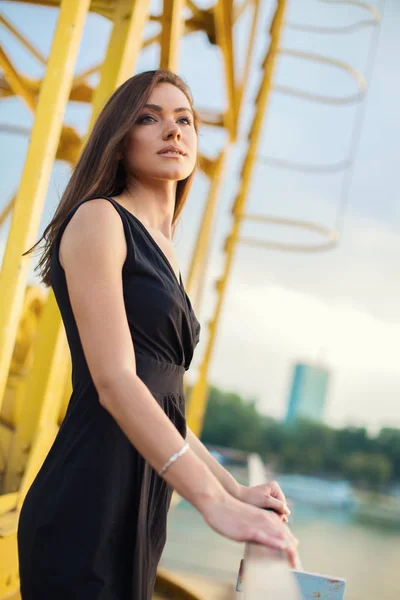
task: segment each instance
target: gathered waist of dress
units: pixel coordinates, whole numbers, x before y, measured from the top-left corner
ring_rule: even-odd
[[[137,376],[147,385],[151,392],[165,394],[171,393],[184,394],[184,388],[183,377],[185,373],[185,367],[164,361],[160,361],[146,355],[135,352],[136,368]]]

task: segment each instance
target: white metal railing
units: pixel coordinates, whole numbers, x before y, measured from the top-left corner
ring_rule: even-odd
[[[244,580],[241,586],[242,591],[236,591],[236,598],[246,600],[301,600],[300,590],[294,574],[289,565],[285,551],[272,549],[255,543],[246,543],[243,562],[244,566]],[[248,460],[249,486],[255,486],[266,482],[266,474],[265,467],[259,455],[250,453]]]
[[[304,600],[310,598],[323,598],[327,600],[344,600],[345,579],[297,570],[292,570],[289,566],[285,552],[271,549],[257,544],[250,543],[245,546],[243,582],[239,587],[241,591],[236,590],[236,598],[246,600]],[[265,483],[267,475],[265,467],[259,455],[251,454],[248,458],[249,485],[253,486]]]
[[[285,552],[271,549],[256,543],[247,543],[245,547],[243,562],[244,566],[243,581],[234,594],[235,600],[304,600],[314,598],[320,598],[326,600],[344,600],[345,580],[335,577],[291,569]],[[268,473],[259,455],[253,454],[247,454],[247,484],[251,486],[259,485],[267,481]],[[222,570],[218,564],[206,565],[212,572],[209,576],[208,586],[212,584],[212,579],[222,581]],[[180,566],[188,563],[179,558],[174,559],[172,570],[187,571]],[[187,542],[187,533],[183,539],[181,530],[174,542],[182,540],[181,552],[183,553]],[[198,590],[198,598],[209,598],[213,597],[208,587],[208,591]],[[232,579],[233,573],[227,571],[224,576],[225,582]],[[202,543],[209,544],[207,540],[196,540],[197,547]],[[187,572],[197,573],[196,564],[192,563],[193,570]],[[238,457],[237,452],[230,450],[229,455]],[[226,598],[226,591],[231,596],[233,591],[223,590]],[[192,526],[189,516],[188,527]]]

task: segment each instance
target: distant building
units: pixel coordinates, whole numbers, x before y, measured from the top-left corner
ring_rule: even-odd
[[[294,368],[287,413],[285,421],[288,424],[293,422],[299,418],[303,418],[319,422],[323,421],[327,395],[330,373],[326,368],[304,364],[296,364]]]

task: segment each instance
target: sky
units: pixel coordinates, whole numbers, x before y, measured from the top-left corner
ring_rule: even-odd
[[[275,251],[238,244],[210,369],[210,383],[255,399],[260,412],[280,419],[285,416],[294,363],[299,362],[322,365],[332,371],[325,417],[327,423],[336,427],[350,425],[365,426],[373,433],[383,426],[400,426],[400,235],[400,206],[398,196],[398,157],[400,153],[400,81],[395,61],[399,54],[400,6],[396,0],[386,0],[377,38],[372,27],[339,35],[300,32],[290,27],[294,22],[333,27],[345,26],[369,16],[358,7],[308,0],[290,1],[281,48],[329,56],[352,65],[370,80],[364,101],[347,105],[320,104],[282,93],[283,86],[336,97],[353,96],[358,88],[347,73],[332,67],[281,54],[278,59],[273,89],[265,116],[261,142],[246,205],[249,213],[314,221],[331,229],[339,228],[340,242],[335,249],[311,254]],[[221,275],[224,264],[223,245],[232,223],[230,209],[239,183],[241,166],[247,147],[247,133],[253,115],[255,94],[260,80],[260,66],[268,44],[268,27],[275,2],[264,0],[259,21],[256,48],[240,126],[239,138],[232,149],[218,206],[210,252],[204,298],[198,314],[203,334],[187,379],[193,384],[207,339],[207,323],[215,307],[215,280]],[[178,72],[189,82],[197,108],[224,108],[226,102],[220,55],[201,32],[184,38]],[[46,55],[49,51],[57,10],[3,1],[2,10]],[[208,187],[207,179],[199,173],[173,241],[185,280]],[[0,206],[4,205],[18,185],[29,138],[1,133],[0,164]],[[101,60],[105,50],[111,24],[93,13],[88,17],[76,69],[77,73]],[[312,244],[323,240],[314,234],[270,225],[255,225],[248,221],[242,224],[241,234],[259,239]],[[264,160],[270,158],[324,165],[350,158],[355,158],[352,169],[343,173],[317,175],[279,168]],[[39,233],[51,219],[68,178],[69,168],[58,162],[53,170]],[[41,76],[42,68],[1,29],[0,39],[20,69],[34,78]],[[0,122],[32,127],[32,118],[19,99],[8,99],[0,103]],[[210,156],[216,156],[226,142],[224,133],[204,126],[199,139],[200,149]],[[235,28],[235,51],[238,75],[243,66],[250,19],[246,12]],[[84,134],[90,109],[81,103],[70,104],[64,120]],[[136,71],[157,68],[159,52],[155,46],[142,52]],[[8,226],[0,234],[0,252],[5,243]],[[382,6],[377,0],[370,4]]]

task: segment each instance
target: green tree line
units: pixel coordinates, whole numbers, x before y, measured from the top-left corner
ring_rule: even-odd
[[[376,436],[370,436],[364,427],[349,427],[337,429],[312,421],[300,420],[288,425],[259,413],[254,399],[245,399],[235,393],[223,391],[211,385],[201,440],[206,444],[238,449],[259,454],[281,472],[292,472],[323,476],[345,477],[354,483],[368,488],[383,489],[389,484],[400,482],[400,429],[383,427]]]

